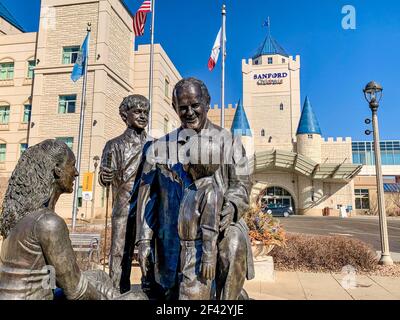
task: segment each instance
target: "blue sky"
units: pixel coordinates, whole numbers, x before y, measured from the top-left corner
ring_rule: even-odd
[[[361,92],[366,83],[373,79],[384,85],[384,95],[379,112],[381,135],[381,139],[400,139],[400,101],[399,78],[400,66],[399,62],[400,50],[400,2],[396,0],[383,0],[379,2],[372,0],[305,0],[301,1],[289,0],[285,1],[255,0],[251,1],[239,0],[157,0],[156,17],[156,41],[162,45],[183,76],[195,76],[205,81],[209,88],[212,96],[212,103],[220,103],[220,64],[212,74],[207,70],[207,60],[221,22],[220,8],[224,2],[227,6],[227,76],[226,99],[227,103],[235,103],[242,95],[241,59],[251,57],[265,37],[266,29],[261,27],[263,22],[270,15],[272,26],[272,34],[290,55],[301,54],[301,101],[308,95],[319,120],[324,136],[350,136],[357,140],[367,140],[372,138],[364,136],[366,126],[363,120],[371,114]],[[0,0],[6,6],[25,29],[29,31],[37,31],[40,0]],[[352,4],[356,8],[357,30],[343,30],[342,25],[342,6]],[[134,13],[143,0],[124,0]],[[149,42],[149,26],[147,25],[145,36],[137,40],[138,44]]]

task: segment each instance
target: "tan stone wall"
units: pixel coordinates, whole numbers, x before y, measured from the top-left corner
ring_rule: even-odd
[[[32,120],[35,124],[31,136],[31,143],[37,143],[47,138],[62,137],[74,137],[74,143],[73,150],[77,153],[82,85],[83,78],[74,83],[69,79],[73,65],[62,65],[62,50],[64,46],[80,46],[86,35],[86,23],[91,21],[91,36],[89,46],[89,61],[84,130],[82,150],[81,177],[86,172],[93,172],[94,168],[93,156],[102,156],[102,150],[107,140],[111,139],[122,133],[126,127],[119,115],[119,106],[124,97],[133,92],[133,67],[134,61],[132,19],[127,11],[118,0],[82,1],[63,1],[47,0],[42,3],[42,12],[46,11],[43,6],[53,6],[56,14],[55,28],[47,28],[43,23],[39,32],[38,57],[41,61],[37,69],[37,76],[35,80],[33,113]],[[88,219],[94,218],[105,213],[101,197],[102,189],[98,183],[96,187],[97,193],[94,213],[92,217],[92,202],[84,202],[79,211],[78,217]],[[65,94],[77,94],[76,112],[72,114],[58,114],[58,97]],[[66,218],[71,216],[72,208],[72,195],[65,195],[60,200],[57,206],[57,212]]]
[[[3,35],[14,35],[21,34],[22,32],[7,21],[4,19],[0,17],[0,36]]]
[[[153,104],[152,117],[152,136],[157,138],[162,136],[166,133],[180,126],[179,118],[172,106],[172,92],[175,85],[182,77],[171,61],[170,59],[161,46],[158,44],[155,45],[154,68]],[[135,57],[135,82],[134,80],[135,93],[148,97],[149,93],[149,81],[150,45],[141,45],[136,52]],[[168,96],[166,95],[165,88],[165,79],[169,80]],[[165,119],[168,119],[168,127],[166,131],[164,129]]]
[[[308,134],[300,134],[302,135],[297,135],[297,152],[309,158],[318,163],[321,163],[321,145],[322,139],[320,135],[316,134],[311,134],[312,138],[310,138]]]
[[[6,144],[6,158],[5,162],[0,163],[0,176],[9,178],[20,156],[20,143],[26,143],[27,135],[27,124],[23,124],[24,104],[29,104],[29,100],[32,90],[32,79],[27,79],[28,71],[28,60],[34,60],[36,41],[36,33],[26,33],[15,35],[0,35],[0,62],[14,62],[14,79],[8,80],[0,81],[0,106],[10,106],[10,113],[8,125],[0,125],[0,143]]]
[[[335,139],[333,138],[328,138],[323,141],[321,145],[321,155],[322,163],[338,163],[336,164],[345,163],[352,163],[352,141],[350,137],[344,138],[339,137]]]
[[[231,129],[236,110],[236,106],[234,109],[232,104],[228,104],[225,109],[224,118],[225,116],[225,127],[228,131],[229,130]],[[210,108],[210,109],[208,113],[208,117],[213,123],[218,125],[219,127],[221,124],[221,109],[217,107],[219,105],[215,105]]]
[[[300,116],[300,57],[286,57],[275,55],[276,56],[263,56],[260,64],[254,65],[252,59],[242,61],[243,87],[243,104],[252,129],[255,149],[259,151],[274,149],[279,149],[293,151],[293,144]],[[276,85],[258,85],[253,76],[266,73],[288,73],[287,77],[282,79],[283,83]],[[269,65],[267,63],[269,57],[274,59],[273,64]],[[263,128],[265,131],[265,136],[260,136]],[[279,107],[283,103],[283,110]]]

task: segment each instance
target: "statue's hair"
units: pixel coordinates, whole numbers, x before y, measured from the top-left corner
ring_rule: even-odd
[[[134,94],[136,95],[130,95],[124,98],[119,108],[119,111],[120,115],[124,122],[126,122],[127,113],[129,110],[139,106],[145,107],[148,109],[150,108],[150,104],[148,99],[142,95]]]
[[[188,87],[193,85],[197,85],[200,87],[202,95],[202,99],[203,103],[207,105],[209,107],[211,100],[211,98],[207,87],[204,83],[204,82],[198,79],[191,77],[189,78],[185,78],[179,81],[175,86],[173,92],[173,98],[172,96],[173,101],[173,105],[176,111],[177,99],[177,92],[178,90],[182,90]]]
[[[69,152],[72,152],[65,143],[60,141],[50,139],[42,142],[27,149],[21,156],[11,176],[2,207],[2,212],[0,216],[0,233],[5,239],[13,227],[23,218],[30,213],[44,207],[50,199],[54,186],[55,177],[54,170],[57,164],[62,165],[67,161]]]

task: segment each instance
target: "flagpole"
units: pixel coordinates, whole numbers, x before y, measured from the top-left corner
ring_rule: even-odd
[[[151,35],[150,56],[150,64],[149,85],[149,100],[150,106],[148,128],[149,135],[152,129],[152,124],[153,102],[153,88],[154,66],[154,37],[155,15],[155,4],[156,0],[152,0],[151,3],[152,20],[151,23]]]
[[[222,67],[221,88],[221,127],[224,128],[225,126],[225,67],[226,45],[225,41],[226,37],[225,35],[226,31],[226,8],[225,3],[222,7],[222,33],[221,38],[222,46],[221,44],[222,52]]]
[[[86,102],[87,77],[88,73],[88,49],[86,52],[87,55],[85,59],[85,70],[83,82],[81,103],[80,118],[79,132],[78,141],[77,157],[76,166],[78,172],[80,172],[81,164],[82,145],[83,139],[84,122]],[[79,186],[80,178],[80,174],[75,180],[74,192],[73,201],[72,226],[72,231],[75,231],[77,215],[78,197]],[[91,23],[88,23],[87,31],[88,37],[88,47],[89,45],[91,29]]]

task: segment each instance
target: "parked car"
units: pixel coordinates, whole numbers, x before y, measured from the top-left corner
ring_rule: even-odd
[[[275,217],[289,217],[289,216],[294,214],[293,208],[289,206],[276,205],[274,204],[270,204],[263,207],[263,212],[270,214]]]

